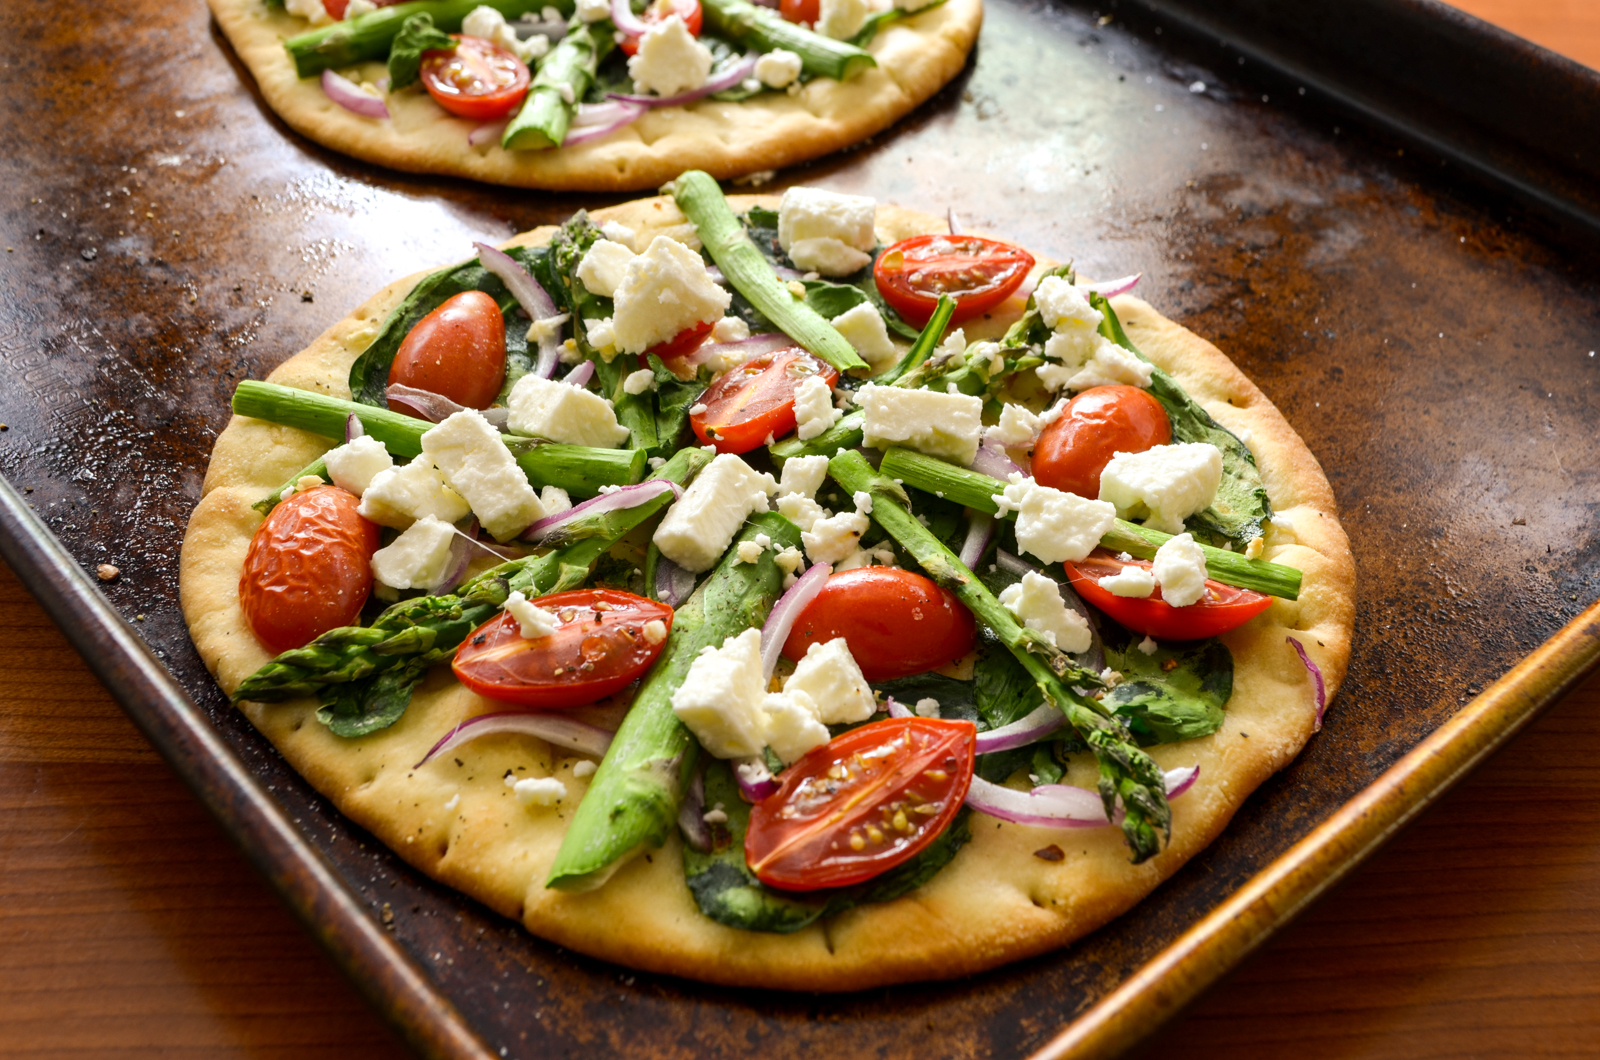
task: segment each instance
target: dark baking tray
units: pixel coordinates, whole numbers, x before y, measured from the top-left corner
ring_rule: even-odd
[[[1332,480],[1360,568],[1359,615],[1350,675],[1321,736],[1250,799],[1222,838],[1131,913],[1069,949],[967,981],[821,997],[735,991],[635,973],[563,952],[412,872],[313,793],[223,699],[192,651],[176,603],[177,548],[235,382],[262,375],[389,280],[605,199],[534,194],[385,172],[327,152],[290,133],[268,110],[200,4],[28,3],[2,44],[0,207],[7,250],[0,260],[0,470],[16,490],[0,491],[0,550],[152,740],[361,987],[425,1055],[554,1057],[583,1049],[642,1056],[1020,1056],[1037,1050],[1163,951],[1347,804],[1495,679],[1572,620],[1600,589],[1600,324],[1594,268],[1600,77],[1438,4],[1416,0],[1152,0],[1095,6],[995,0],[969,69],[934,100],[873,143],[784,175],[933,211],[952,205],[966,221],[1108,277],[1142,269],[1144,298],[1225,349],[1300,430]],[[1580,650],[1528,701],[1533,712],[1590,663]],[[108,559],[123,573],[98,589],[84,574]],[[1412,809],[1449,782],[1407,796]]]

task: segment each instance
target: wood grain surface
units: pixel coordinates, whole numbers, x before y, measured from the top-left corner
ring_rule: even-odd
[[[404,1052],[146,744],[10,574],[0,566],[0,639],[11,648],[0,660],[0,1056],[400,1057]],[[1560,704],[1148,1047],[1142,1056],[1365,1058],[1600,1056],[1600,683],[1598,678]],[[1600,66],[1600,5],[1590,0],[1466,0],[1458,5],[1589,65]]]

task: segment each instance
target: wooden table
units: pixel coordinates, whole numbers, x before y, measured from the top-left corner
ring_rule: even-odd
[[[406,1053],[244,863],[118,709],[7,570],[0,568],[0,636],[12,648],[0,662],[0,1055],[42,1057],[104,1054],[227,1057],[399,1057]],[[1554,709],[1148,1048],[1145,1054],[1196,1057],[1508,1057],[1600,1055],[1600,678]],[[1465,0],[1459,5],[1589,64],[1600,66],[1600,6],[1588,0]]]

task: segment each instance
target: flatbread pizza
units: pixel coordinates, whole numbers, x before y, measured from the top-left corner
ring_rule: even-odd
[[[393,282],[260,382],[241,384],[181,551],[181,601],[195,644],[220,685],[311,785],[413,865],[557,944],[629,967],[730,985],[824,992],[964,976],[1067,945],[1133,906],[1215,837],[1259,783],[1291,761],[1315,731],[1347,668],[1355,571],[1327,480],[1294,429],[1223,353],[1133,296],[918,212],[812,189],[726,199],[706,174],[686,173],[665,197],[636,201],[526,233],[463,264]],[[472,359],[498,340],[498,375]]]
[[[379,8],[362,0],[209,0],[213,14],[272,109],[298,132],[332,149],[396,169],[550,190],[615,191],[654,189],[688,169],[703,169],[723,180],[761,175],[856,144],[891,125],[937,92],[963,68],[982,21],[982,0],[785,0],[781,11],[740,0],[653,0],[636,12],[623,0],[419,0]]]

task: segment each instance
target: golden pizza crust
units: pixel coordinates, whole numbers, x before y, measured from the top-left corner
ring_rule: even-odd
[[[656,188],[689,169],[703,169],[721,180],[782,168],[850,146],[888,127],[934,94],[961,71],[982,23],[982,0],[949,0],[940,7],[888,24],[867,48],[879,64],[843,82],[817,77],[795,95],[771,91],[741,102],[702,101],[686,106],[655,109],[609,138],[550,151],[504,151],[496,138],[474,147],[467,138],[477,123],[447,115],[419,86],[387,96],[390,120],[359,117],[328,100],[317,78],[299,79],[281,42],[310,28],[306,22],[256,0],[208,0],[216,20],[255,79],[268,105],[298,132],[334,150],[400,170],[458,176],[511,186],[572,191],[626,191]],[[384,63],[373,62],[338,71],[365,84],[387,76]]]
[[[895,902],[854,909],[789,936],[747,932],[722,926],[700,915],[684,882],[678,840],[627,865],[600,890],[575,896],[542,887],[572,810],[588,783],[571,772],[580,759],[527,736],[487,736],[419,769],[413,767],[440,736],[467,717],[499,708],[456,683],[445,666],[436,667],[396,726],[360,740],[341,740],[315,721],[312,701],[240,705],[250,719],[318,790],[412,864],[560,945],[628,966],[732,985],[819,991],[851,990],[904,981],[963,976],[1066,945],[1131,907],[1216,836],[1252,790],[1295,757],[1311,734],[1314,710],[1310,679],[1284,638],[1295,635],[1322,669],[1331,696],[1345,673],[1353,621],[1354,565],[1321,467],[1278,411],[1216,348],[1129,296],[1115,303],[1132,340],[1256,452],[1272,503],[1294,529],[1269,529],[1265,557],[1303,570],[1305,587],[1298,602],[1276,600],[1266,612],[1224,638],[1235,657],[1235,683],[1222,729],[1208,737],[1149,749],[1164,769],[1199,764],[1200,780],[1173,807],[1173,842],[1159,856],[1133,867],[1118,829],[1057,830],[1017,826],[974,814],[972,840],[933,881]],[[229,690],[271,658],[254,640],[239,607],[237,585],[249,539],[262,518],[249,506],[326,450],[327,440],[235,415],[219,439],[181,555],[181,600],[196,646],[223,688]],[[271,374],[270,380],[348,397],[347,370],[418,276],[387,287]],[[673,203],[657,198],[596,212],[597,223],[616,218],[650,237],[684,223]],[[554,809],[520,807],[503,779],[549,775],[565,781],[569,799]],[[885,241],[944,228],[934,217],[880,206],[878,232]],[[998,332],[1021,310],[1015,298],[974,332]],[[1085,756],[1064,782],[1094,787],[1094,766]],[[606,703],[587,714],[613,726],[624,705]],[[1067,854],[1059,863],[1033,856],[1053,844]],[[515,243],[542,242],[553,228],[520,235]],[[735,210],[772,199],[735,198]]]

